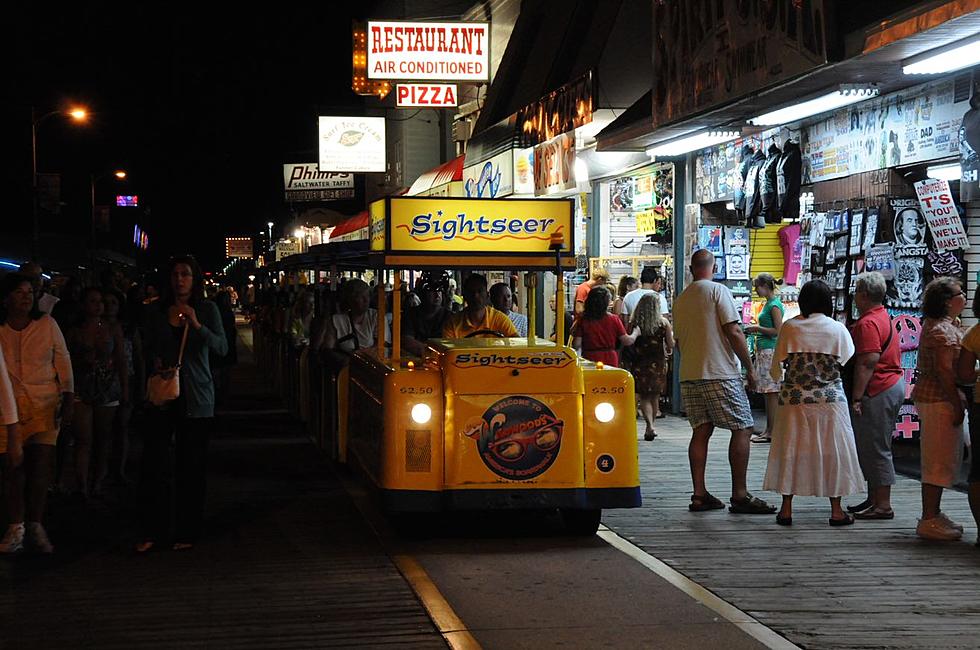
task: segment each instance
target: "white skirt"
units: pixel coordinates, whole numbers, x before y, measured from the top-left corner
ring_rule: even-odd
[[[864,492],[865,481],[860,468],[846,402],[827,403],[792,405],[784,404],[777,407],[763,488],[786,495],[836,497]]]

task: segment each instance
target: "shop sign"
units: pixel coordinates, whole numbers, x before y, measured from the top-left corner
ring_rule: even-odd
[[[914,184],[918,199],[933,239],[935,249],[940,251],[961,249],[965,250],[969,249],[969,241],[958,213],[947,180],[937,179],[927,179]]]
[[[369,226],[370,250],[375,251],[383,251],[385,242],[386,214],[385,200],[381,199],[373,202],[369,205]]]
[[[893,247],[891,243],[886,243],[882,244],[876,244],[867,249],[865,261],[865,270],[869,272],[873,271],[881,273],[886,280],[892,280],[894,277],[894,260]]]
[[[458,103],[458,94],[456,84],[396,84],[396,107],[414,107],[437,108],[456,107]]]
[[[514,176],[513,172],[514,158],[511,150],[493,157],[489,160],[464,168],[463,173],[463,184],[466,198],[501,198],[514,193]]]
[[[654,3],[653,74],[653,128],[679,120],[815,69],[828,62],[827,45],[831,30],[826,21],[828,14],[826,0],[775,0],[768,2],[742,2],[738,0],[720,0],[716,2],[692,2],[688,0],[665,0]]]
[[[517,120],[522,146],[531,147],[548,141],[563,133],[569,132],[592,121],[594,101],[594,86],[592,71],[558,89],[538,101],[526,106],[518,111]]]
[[[300,251],[300,246],[298,241],[288,240],[280,241],[275,244],[275,248],[276,262],[288,256],[298,254]]]
[[[484,22],[467,22],[445,23],[425,22],[369,21],[367,33],[367,75],[369,79],[489,82],[489,24]]]
[[[923,162],[960,155],[959,131],[963,117],[969,106],[969,92],[958,93],[954,79],[947,79],[866,101],[854,107],[837,111],[829,118],[805,127],[803,139],[804,173],[810,172],[803,180],[804,184],[837,178],[863,172]]]
[[[575,139],[573,134],[565,133],[545,143],[534,147],[534,192],[536,196],[546,195],[576,188],[576,181],[574,172],[575,162]]]
[[[385,117],[353,117],[319,116],[319,170],[326,172],[386,172]]]
[[[226,237],[226,257],[231,258],[236,258],[251,259],[253,256],[253,241],[251,237]]]
[[[513,150],[514,188],[514,194],[523,195],[534,195],[534,149],[531,148]]]
[[[285,201],[293,203],[322,201],[354,198],[355,194],[353,174],[349,173],[320,171],[316,163],[300,163],[296,164],[284,164],[283,169],[283,175],[285,191]]]
[[[400,197],[390,199],[389,226],[391,241],[390,249],[394,251],[416,251],[430,253],[542,253],[550,251],[551,237],[559,233],[564,236],[564,251],[573,251],[572,201],[554,200],[515,199],[506,201],[450,198],[429,198]]]

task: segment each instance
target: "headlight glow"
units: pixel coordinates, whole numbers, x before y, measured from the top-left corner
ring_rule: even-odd
[[[412,407],[411,416],[413,421],[418,424],[427,424],[431,418],[432,413],[431,409],[427,404],[419,403]]]
[[[595,418],[601,422],[607,423],[613,420],[615,416],[615,409],[612,404],[605,402],[598,403],[595,408]]]

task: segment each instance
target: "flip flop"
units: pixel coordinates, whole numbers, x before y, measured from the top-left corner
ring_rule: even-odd
[[[894,519],[895,515],[894,511],[890,509],[891,510],[883,511],[872,508],[867,510],[853,514],[854,518],[860,520],[890,520]]]
[[[854,513],[862,512],[866,510],[872,506],[873,502],[869,499],[865,499],[864,501],[858,504],[854,505],[850,505],[846,507],[847,512]]]

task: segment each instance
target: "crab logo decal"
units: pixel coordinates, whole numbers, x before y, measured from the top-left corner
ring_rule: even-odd
[[[491,405],[479,419],[475,417],[465,425],[464,434],[475,440],[483,462],[491,471],[503,478],[513,480],[525,480],[539,476],[553,464],[559,453],[564,423],[556,417],[549,407],[536,399],[526,396],[512,396],[499,400]]]

